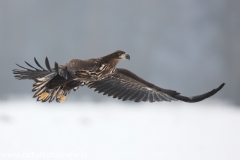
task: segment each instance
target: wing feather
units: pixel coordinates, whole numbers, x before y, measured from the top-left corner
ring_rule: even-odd
[[[35,81],[39,81],[36,79],[40,79],[45,77],[46,76],[50,76],[48,75],[55,73],[53,74],[58,75],[65,78],[66,80],[70,76],[75,78],[75,76],[72,70],[69,70],[67,67],[63,68],[59,68],[59,66],[57,62],[55,62],[55,68],[51,68],[50,65],[49,61],[47,57],[45,59],[45,64],[47,68],[47,70],[42,67],[39,63],[35,57],[34,56],[34,60],[36,64],[39,68],[37,68],[33,66],[27,62],[25,60],[25,62],[31,69],[24,67],[18,64],[16,64],[16,65],[25,70],[14,69],[13,72],[15,78],[20,80],[23,79],[34,79]]]
[[[137,97],[134,99],[134,102],[140,102],[142,99],[145,93],[141,90]]]
[[[107,85],[103,86],[100,86],[102,87],[98,89],[98,93],[106,92],[109,88],[109,86]]]
[[[120,89],[116,91],[116,92],[113,96],[113,98],[118,98],[122,93],[122,92],[126,89],[121,87]]]
[[[55,64],[55,72],[60,75],[58,63],[56,61]]]
[[[132,95],[136,93],[137,90],[131,89],[126,95],[125,93],[122,99],[124,101],[128,100]]]
[[[26,68],[17,64],[15,64],[21,68],[26,69],[28,71],[34,71],[34,70]]]
[[[49,62],[48,58],[46,56],[45,61],[45,62],[47,69],[51,72],[52,72]]]
[[[160,99],[157,95],[157,93],[152,93],[153,97],[154,97],[155,101],[159,102],[160,100]]]
[[[204,94],[196,96],[190,97],[183,96],[179,93],[173,90],[164,89],[157,86],[142,79],[133,73],[125,69],[116,68],[115,73],[114,73],[110,75],[106,78],[98,81],[88,82],[87,86],[94,89],[100,93],[103,93],[104,95],[113,96],[113,98],[117,98],[123,100],[123,101],[128,100],[136,102],[145,101],[153,102],[158,101],[156,102],[163,101],[175,101],[179,100],[187,102],[197,102],[209,97],[213,95],[219,91],[225,84],[226,83],[224,83],[218,87],[218,88]]]
[[[44,71],[46,71],[38,62],[36,58],[34,56],[34,60],[38,67],[39,67]]]
[[[29,62],[24,61],[29,67],[33,68],[37,71],[42,71],[38,69],[39,68],[34,67],[28,63]]]
[[[119,94],[118,99],[123,99],[126,94],[129,93],[129,89],[127,89],[123,88],[121,91],[120,96]]]
[[[108,94],[108,96],[112,96],[116,94],[119,90],[121,86],[117,86],[113,88],[112,89]]]
[[[116,89],[116,86],[113,84],[109,86],[108,89],[105,90],[103,95],[107,95]]]
[[[89,88],[95,88],[94,92],[95,91],[98,91],[98,93],[103,93],[104,95],[113,96],[113,98],[117,98],[122,100],[125,101],[127,100],[139,102],[142,101],[148,101],[152,102],[159,101],[162,99],[167,100],[169,99],[163,98],[159,98],[158,93],[160,91],[157,91],[149,87],[153,87],[145,84],[141,82],[136,80],[132,77],[123,73],[127,70],[120,69],[116,69],[116,72],[112,75],[106,78],[99,81],[90,82],[88,85]],[[176,100],[173,98],[171,98],[171,100]],[[128,72],[130,72],[130,71],[126,71]],[[161,94],[166,94],[164,93],[163,93]]]
[[[148,97],[149,91],[146,91],[142,99],[142,101],[146,102],[147,100],[148,102]]]
[[[137,90],[135,90],[135,93],[131,95],[128,99],[130,101],[135,101],[135,100],[139,95],[141,93],[141,89],[140,88]]]

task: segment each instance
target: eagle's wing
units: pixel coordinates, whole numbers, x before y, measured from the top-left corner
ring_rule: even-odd
[[[117,69],[116,69],[115,73],[111,75],[106,78],[99,81],[94,81],[87,84],[89,88],[95,88],[95,91],[98,91],[98,93],[103,93],[104,95],[113,96],[113,98],[117,98],[123,100],[123,101],[128,100],[137,102],[144,101],[148,101],[152,102],[159,101],[174,101],[179,100],[187,102],[197,102],[209,97],[213,95],[219,91],[225,84],[226,83],[224,83],[218,87],[218,88],[204,94],[196,96],[190,97],[183,96],[179,93],[175,91],[171,90],[164,89],[156,86],[144,80],[133,73],[125,69],[121,69],[119,68]]]
[[[45,102],[49,100],[49,102],[53,101],[57,96],[59,93],[68,94],[69,94],[72,89],[75,91],[82,82],[77,81],[73,80],[75,77],[74,71],[70,69],[65,65],[60,67],[56,61],[53,69],[52,67],[51,69],[50,64],[48,58],[46,57],[45,61],[46,69],[41,66],[36,59],[35,57],[34,60],[36,64],[39,68],[37,68],[31,65],[27,62],[25,62],[30,68],[26,68],[17,64],[17,66],[24,69],[25,70],[15,69],[13,71],[14,75],[15,73],[15,78],[20,80],[25,79],[32,79],[36,82],[33,84],[33,88],[32,91],[36,92],[33,97],[34,98],[38,97],[37,101],[40,101]],[[47,97],[43,99],[38,96],[47,91],[48,91],[48,95]],[[52,90],[47,90],[50,89]]]
[[[47,69],[43,68],[38,62],[35,57],[34,60],[36,64],[39,68],[37,68],[31,65],[27,62],[25,60],[25,62],[30,68],[26,68],[17,64],[16,65],[25,70],[14,69],[13,72],[14,75],[15,73],[15,78],[20,80],[25,79],[34,79],[44,77],[48,75],[54,75],[52,74],[58,75],[66,79],[68,79],[68,75],[74,76],[73,72],[66,67],[62,68],[61,69],[56,61],[55,64],[54,68],[51,68],[49,62],[48,58],[46,56],[45,62],[45,66],[46,64]]]

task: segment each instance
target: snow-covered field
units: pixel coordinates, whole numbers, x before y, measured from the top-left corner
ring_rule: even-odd
[[[137,103],[137,104],[122,102],[118,103],[108,102],[103,103],[77,102],[66,101],[62,104],[53,103],[49,104],[25,101],[14,101],[0,102],[0,159],[69,159],[110,160],[217,160],[240,160],[240,108],[224,102],[212,102],[208,100],[200,103],[190,104],[178,102],[170,103],[165,102],[161,103]]]

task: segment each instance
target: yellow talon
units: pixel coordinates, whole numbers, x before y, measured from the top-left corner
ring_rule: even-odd
[[[64,102],[66,98],[67,97],[62,94],[58,94],[57,97],[57,101],[60,103]]]
[[[40,94],[38,100],[44,100],[48,97],[49,93],[45,92],[44,92]]]

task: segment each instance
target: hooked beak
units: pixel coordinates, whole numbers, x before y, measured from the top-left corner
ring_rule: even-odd
[[[130,56],[127,54],[125,54],[125,58],[129,60],[130,60]]]

